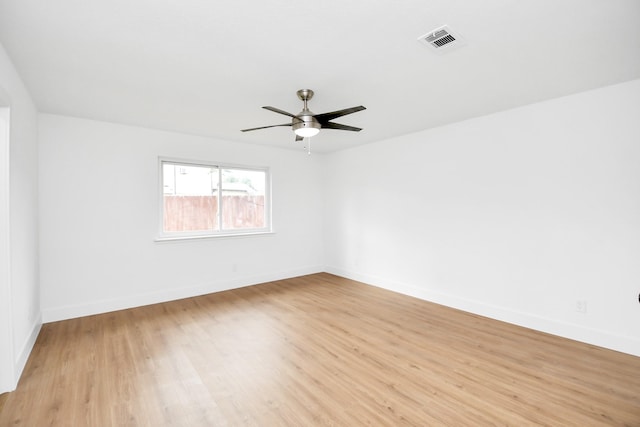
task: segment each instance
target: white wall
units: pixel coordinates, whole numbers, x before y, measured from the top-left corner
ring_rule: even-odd
[[[38,214],[37,179],[38,175],[37,154],[37,113],[29,94],[4,49],[0,45],[0,105],[4,110],[4,120],[9,129],[8,142],[5,138],[0,143],[0,163],[2,177],[0,181],[0,235],[2,239],[0,255],[0,392],[13,390],[24,367],[41,325],[38,279]]]
[[[333,154],[327,157],[325,228],[326,263],[331,272],[476,313],[633,354],[640,355],[640,170],[640,80],[524,107]],[[576,300],[587,301],[587,313],[576,313]]]
[[[50,321],[190,296],[323,270],[322,227],[322,201],[320,196],[322,156],[309,156],[303,151],[293,151],[220,141],[214,139],[45,114],[39,116],[40,132],[41,274],[43,319]],[[275,233],[271,235],[174,242],[154,242],[158,229],[158,156],[208,160],[244,165],[269,166],[272,173],[273,221]]]

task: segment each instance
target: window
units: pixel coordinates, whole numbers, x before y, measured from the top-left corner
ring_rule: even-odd
[[[269,186],[269,172],[267,168],[259,168],[224,165],[202,162],[198,163],[160,159],[161,191],[161,238],[198,237],[224,235],[262,233],[271,231]]]

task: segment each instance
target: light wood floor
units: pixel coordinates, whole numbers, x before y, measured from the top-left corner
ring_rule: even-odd
[[[539,425],[563,426],[640,425],[640,358],[536,332],[443,307],[326,274],[318,274],[189,299],[44,325],[17,390],[5,396],[0,426],[361,426],[435,425],[458,426],[504,425],[516,426]]]

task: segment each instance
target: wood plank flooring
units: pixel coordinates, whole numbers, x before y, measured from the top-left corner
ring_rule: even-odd
[[[44,324],[17,390],[5,396],[0,426],[427,426],[540,425],[559,426],[640,425],[640,358],[497,322],[323,273],[151,306],[48,324]]]

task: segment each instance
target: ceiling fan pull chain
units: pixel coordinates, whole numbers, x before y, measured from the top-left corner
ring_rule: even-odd
[[[311,155],[311,138],[309,137],[306,138],[307,141],[307,145],[308,155]]]

